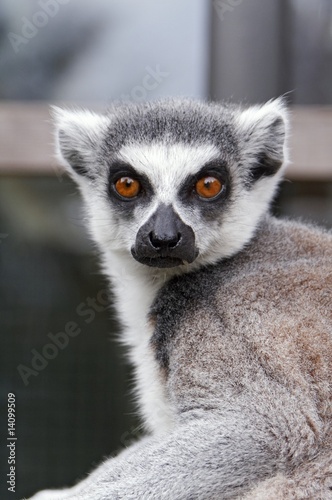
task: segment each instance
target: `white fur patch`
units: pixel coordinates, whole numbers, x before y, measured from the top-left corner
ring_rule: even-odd
[[[80,184],[85,181],[72,167],[68,160],[68,155],[73,151],[78,151],[86,164],[92,167],[96,159],[95,156],[97,145],[101,137],[106,130],[110,123],[110,119],[106,116],[97,114],[86,110],[65,110],[52,105],[51,111],[55,125],[55,146],[57,158],[67,169],[72,177]]]
[[[220,157],[220,153],[214,144],[210,144],[198,145],[194,147],[182,143],[168,144],[158,142],[150,144],[139,144],[131,143],[123,147],[117,156],[134,167],[138,173],[147,175],[155,192],[158,202],[169,204],[174,203],[179,187],[185,180],[189,176],[194,174],[200,170],[205,163]]]

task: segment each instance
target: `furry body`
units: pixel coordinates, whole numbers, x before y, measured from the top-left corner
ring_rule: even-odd
[[[91,230],[103,253],[104,268],[114,285],[119,315],[125,326],[124,336],[136,369],[138,394],[142,415],[150,435],[104,463],[85,480],[70,490],[40,493],[36,498],[115,499],[272,499],[332,499],[332,237],[329,233],[295,223],[278,221],[267,215],[268,205],[277,184],[285,154],[281,106],[277,105],[239,113],[225,108],[221,119],[220,108],[159,105],[141,112],[142,128],[132,126],[135,113],[125,120],[122,111],[116,134],[105,118],[96,121],[102,131],[102,139],[89,135],[93,145],[88,150],[74,140],[64,116],[59,127],[68,133],[59,148],[73,170],[87,203]],[[183,222],[193,228],[198,255],[194,262],[164,269],[143,265],[135,260],[129,249],[137,247],[137,234],[162,206],[171,205]],[[101,157],[106,158],[105,150],[150,179],[144,195],[133,204],[112,201],[111,209],[104,192],[108,174],[113,180],[114,160],[109,168],[102,167]],[[207,171],[220,175],[229,189],[212,203],[196,199],[196,195],[182,195],[192,172],[199,178],[208,165],[217,160],[219,154],[223,161]],[[187,133],[188,119],[196,114],[196,129]],[[109,223],[116,235],[105,230],[105,219]],[[95,148],[99,161],[91,160]],[[167,259],[174,253],[173,248],[167,250]],[[79,155],[81,172],[75,166]],[[88,172],[86,157],[93,165]]]

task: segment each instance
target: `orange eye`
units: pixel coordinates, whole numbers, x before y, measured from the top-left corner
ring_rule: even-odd
[[[136,180],[129,177],[120,177],[115,184],[115,188],[118,194],[125,198],[133,198],[137,196],[139,194],[141,187],[140,183]]]
[[[208,199],[216,197],[223,189],[223,184],[216,178],[212,176],[204,177],[197,181],[195,188],[197,193],[200,197]]]

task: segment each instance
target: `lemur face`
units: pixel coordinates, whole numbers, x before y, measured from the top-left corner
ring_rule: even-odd
[[[223,206],[227,203],[230,185],[226,168],[220,154],[213,144],[194,146],[183,144],[165,144],[160,141],[152,144],[131,143],[122,147],[109,167],[109,194],[111,207],[121,220],[120,227],[132,229],[121,236],[128,241],[132,256],[140,263],[154,267],[171,267],[193,262],[209,244],[211,229],[218,224],[218,217],[212,215],[221,214]]]
[[[243,111],[238,108],[184,101],[163,101],[154,103],[124,105],[112,108],[108,115],[101,116],[85,112],[55,111],[58,131],[60,153],[70,167],[71,174],[80,186],[88,208],[90,225],[94,237],[104,251],[125,252],[141,265],[161,269],[211,263],[235,253],[250,239],[275,190],[284,158],[285,110],[281,101],[268,102],[264,107],[256,107]]]

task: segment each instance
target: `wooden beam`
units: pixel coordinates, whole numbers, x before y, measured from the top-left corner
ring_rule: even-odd
[[[297,106],[291,109],[291,134],[289,143],[291,164],[288,168],[287,177],[296,180],[332,180],[332,106]]]
[[[55,161],[51,122],[48,104],[35,102],[7,102],[0,102],[0,174],[17,175],[62,175],[62,167]],[[287,170],[286,177],[292,180],[305,180],[332,181],[332,107],[304,106],[296,106],[291,109],[291,135],[289,143],[290,154],[292,162]],[[101,106],[91,106],[99,111]]]

